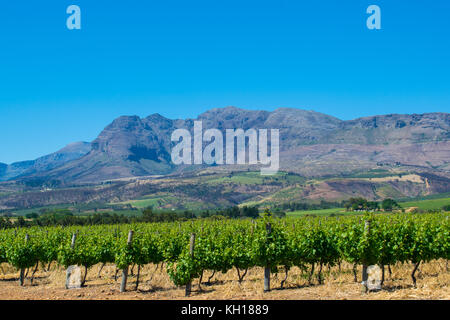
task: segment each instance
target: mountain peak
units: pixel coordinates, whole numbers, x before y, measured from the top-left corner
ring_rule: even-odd
[[[69,144],[63,148],[51,154],[38,158],[35,160],[16,162],[9,165],[3,166],[0,163],[0,181],[12,179],[22,176],[28,176],[37,173],[55,169],[62,166],[87,154],[91,149],[91,144],[87,142],[75,142]]]
[[[213,108],[202,113],[197,117],[200,118],[198,119],[207,117],[211,115],[228,114],[237,114],[249,112],[253,112],[250,110],[244,109],[233,106],[228,106],[226,107]]]
[[[353,165],[358,168],[364,166],[376,166],[379,159],[380,150],[388,150],[391,145],[408,145],[415,151],[415,144],[424,144],[450,140],[450,114],[440,113],[413,115],[381,115],[344,121],[332,116],[310,110],[291,108],[278,108],[272,111],[242,109],[234,106],[211,109],[199,115],[196,119],[203,122],[203,129],[216,128],[222,131],[226,129],[280,129],[280,161],[282,168],[300,171],[305,165],[309,166],[309,172],[322,173],[326,165],[334,172],[344,172],[351,157],[356,159]],[[41,171],[36,175],[48,179],[59,179],[69,183],[97,182],[111,179],[169,173],[179,170],[170,160],[172,142],[171,135],[174,130],[179,128],[192,129],[194,119],[168,119],[157,112],[143,119],[137,116],[122,116],[116,119],[101,132],[91,145],[81,142],[67,146],[55,154],[80,147],[93,148],[80,158],[80,154],[70,153],[74,160],[49,171]],[[392,162],[414,161],[411,153],[406,160],[402,158],[407,152],[400,154],[390,154],[384,158]],[[353,152],[354,148],[376,150],[368,155],[367,159],[363,157],[364,152]],[[442,155],[438,159],[448,159],[447,151],[441,150]],[[445,165],[445,160],[435,162],[433,166]],[[310,154],[310,146],[314,146],[316,153]],[[317,162],[311,162],[309,157],[317,157]],[[340,156],[339,165],[336,164],[336,155]],[[413,162],[422,166],[430,164],[419,162]],[[39,170],[48,168],[40,165]],[[335,153],[329,150],[341,150]],[[5,171],[0,164],[0,170]],[[29,167],[34,164],[25,164]]]
[[[117,128],[131,128],[141,124],[141,119],[140,117],[136,115],[131,115],[133,116],[121,116],[115,119],[110,125],[105,128],[105,130]]]
[[[159,113],[154,113],[146,117],[147,120],[169,120],[169,119],[163,116]]]
[[[86,153],[90,150],[91,146],[91,143],[89,142],[80,141],[78,142],[74,142],[67,145],[58,151],[57,152],[57,153],[70,152],[75,152]]]

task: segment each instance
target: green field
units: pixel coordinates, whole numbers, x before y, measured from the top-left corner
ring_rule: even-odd
[[[93,203],[70,205],[57,205],[35,208],[16,210],[10,212],[16,216],[23,216],[34,212],[38,213],[42,209],[52,210],[59,209],[70,209],[74,215],[90,215],[104,212],[113,213],[130,216],[140,214],[140,210],[149,207],[153,207],[155,211],[168,210],[178,211],[189,210],[195,212],[200,212],[207,209],[212,210],[222,207],[230,206],[229,204],[223,203],[220,207],[211,203],[206,203],[196,199],[177,197],[168,193],[158,193],[133,200],[117,203]],[[398,203],[402,208],[406,208],[416,207],[420,210],[439,210],[443,207],[450,204],[450,194],[440,194],[441,198],[434,198],[440,195],[427,196],[425,199],[417,199]],[[346,212],[344,208],[333,208],[329,209],[309,210],[286,212],[286,216],[299,217],[307,215],[325,216],[336,215],[352,215],[361,213]],[[295,199],[295,195],[299,187],[294,186],[280,191],[264,202],[266,205],[271,203],[275,204]],[[242,183],[262,178],[252,172],[246,172],[239,175],[235,175],[230,179],[235,182],[239,181]],[[240,205],[252,206],[261,204],[260,201],[248,201]],[[289,179],[296,179],[296,176],[286,176],[283,174],[280,176]]]
[[[65,209],[69,207],[68,205],[62,205],[64,204],[60,205],[47,206],[43,207],[33,208],[26,209],[14,210],[12,213],[17,216],[25,216],[26,214],[30,214],[35,212],[38,213],[40,209],[47,210],[51,211],[49,210]]]
[[[154,211],[158,211],[171,210],[176,212],[181,211],[188,210],[197,212],[205,209],[205,205],[208,206],[208,203],[187,198],[182,198],[174,196],[167,194],[160,194],[149,197],[144,197],[136,200],[132,200],[119,203],[119,204],[124,205],[128,204],[135,208],[141,210],[150,207],[152,207]],[[214,209],[214,205],[209,204],[210,209]]]
[[[133,216],[141,212],[137,210],[132,208],[118,208],[111,205],[106,204],[102,203],[89,203],[87,204],[81,204],[71,205],[65,204],[48,206],[17,210],[11,211],[14,216],[24,216],[28,214],[35,213],[40,213],[42,210],[51,211],[63,209],[68,209],[76,216],[84,216],[91,215],[97,213],[104,213],[106,212],[111,214],[115,213],[120,215]]]
[[[123,202],[120,204],[130,204],[134,207],[139,209],[143,209],[149,207],[157,206],[161,203],[161,199],[159,198],[156,198],[152,199],[148,199],[136,200]]]
[[[405,202],[400,203],[400,205],[404,208],[413,207],[417,207],[422,210],[436,210],[440,209],[444,206],[446,205],[450,205],[450,198],[443,198],[439,199],[434,199],[424,200]]]
[[[177,202],[178,199],[176,197],[172,196],[164,195],[162,195],[158,197],[152,197],[141,199],[122,202],[119,204],[129,204],[138,209],[143,209],[149,207],[157,207],[172,203]]]
[[[279,172],[272,176],[263,176],[258,172],[237,172],[239,173],[234,173],[227,176],[211,179],[204,182],[211,184],[235,183],[242,184],[247,184],[251,185],[269,183],[273,182],[296,183],[300,183],[306,180],[298,175],[290,174],[283,172]]]
[[[442,209],[442,207],[446,205],[450,205],[450,198],[442,198],[440,199],[435,199],[419,200],[399,203],[402,208],[416,207],[421,210],[437,210]],[[344,208],[330,208],[332,209],[310,210],[287,212],[287,216],[298,217],[308,215],[326,216],[335,215],[346,215],[361,214],[359,213],[346,212]]]

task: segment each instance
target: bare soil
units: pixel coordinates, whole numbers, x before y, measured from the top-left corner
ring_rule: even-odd
[[[343,264],[340,272],[338,266],[324,269],[324,283],[319,285],[316,273],[311,284],[307,281],[309,274],[295,267],[290,270],[284,289],[280,289],[281,281],[286,277],[282,269],[278,275],[273,274],[271,278],[271,292],[263,293],[263,268],[251,268],[241,284],[237,280],[237,270],[231,270],[225,274],[217,273],[212,277],[210,285],[206,283],[212,272],[204,272],[201,288],[199,290],[198,279],[193,280],[193,292],[189,297],[185,297],[184,287],[178,288],[174,286],[164,268],[155,272],[156,265],[147,265],[142,268],[139,289],[135,290],[137,266],[134,267],[133,274],[129,278],[126,293],[119,293],[121,271],[116,281],[114,277],[115,271],[115,265],[108,265],[104,267],[99,277],[100,264],[89,269],[87,276],[86,286],[80,289],[65,290],[65,271],[62,267],[54,265],[48,272],[44,271],[41,264],[32,284],[30,280],[31,269],[23,287],[19,286],[18,280],[19,272],[6,264],[0,265],[0,300],[136,300],[223,299],[247,300],[264,299],[276,300],[293,299],[297,300],[308,299],[318,300],[323,299],[353,300],[366,299],[430,299],[435,300],[439,299],[450,300],[450,275],[445,260],[439,260],[421,265],[416,275],[417,279],[417,288],[413,287],[410,275],[413,268],[412,264],[396,265],[391,267],[392,275],[386,270],[383,290],[378,292],[363,293],[359,282],[355,283],[351,264]],[[361,267],[358,267],[358,281],[361,281]]]

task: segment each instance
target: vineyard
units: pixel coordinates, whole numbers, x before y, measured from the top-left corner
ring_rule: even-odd
[[[357,267],[379,264],[384,269],[397,264],[411,264],[410,283],[416,287],[416,273],[421,263],[450,259],[450,224],[447,213],[431,214],[400,214],[318,218],[311,217],[297,218],[275,218],[268,216],[254,220],[200,220],[184,222],[82,227],[61,227],[10,229],[0,231],[0,263],[6,263],[20,271],[19,283],[23,285],[27,277],[32,281],[39,266],[49,269],[50,264],[57,264],[65,268],[71,265],[79,265],[85,268],[83,283],[91,266],[112,264],[116,266],[115,279],[122,277],[121,292],[127,289],[126,281],[130,267],[137,267],[137,277],[134,289],[138,290],[140,269],[150,264],[164,269],[175,286],[185,286],[188,296],[193,279],[199,279],[199,284],[207,271],[209,276],[234,270],[239,283],[243,282],[250,269],[260,267],[264,270],[260,278],[264,283],[264,291],[270,291],[270,275],[279,274],[283,277],[279,285],[284,286],[291,269],[298,268],[307,275],[309,282],[316,278],[319,284],[324,282],[324,268],[339,267],[343,264],[353,265],[355,281]]]

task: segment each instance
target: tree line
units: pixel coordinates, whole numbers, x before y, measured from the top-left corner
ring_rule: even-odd
[[[297,211],[318,210],[325,209],[340,208],[344,207],[348,211],[380,211],[378,210],[390,211],[401,208],[399,204],[394,200],[389,198],[384,200],[380,202],[374,201],[370,201],[364,198],[360,197],[351,198],[340,202],[330,202],[322,200],[318,203],[298,202],[290,202],[279,205],[273,209],[277,210],[292,211]]]
[[[342,206],[348,211],[377,211],[381,210],[387,211],[391,211],[395,209],[401,209],[400,205],[394,200],[389,198],[385,199],[380,202],[374,201],[370,201],[364,198],[360,197],[352,198],[342,201]]]
[[[278,206],[278,210],[279,209],[283,211],[299,211],[312,210],[329,209],[334,208],[341,207],[342,204],[339,202],[329,202],[322,200],[321,199],[320,203],[316,203],[296,202],[292,202],[284,203]]]
[[[169,211],[156,212],[150,207],[143,210],[139,210],[137,215],[130,215],[118,214],[114,212],[108,212],[96,213],[89,215],[75,215],[70,209],[58,209],[43,211],[39,213],[34,212],[24,216],[14,217],[0,217],[0,229],[39,226],[43,227],[52,226],[73,226],[119,224],[130,224],[144,222],[165,222],[186,221],[191,219],[204,218],[221,218],[221,217],[233,219],[244,218],[259,218],[259,210],[255,207],[238,207],[233,207],[212,211],[208,210],[197,213],[187,210],[181,212]]]

